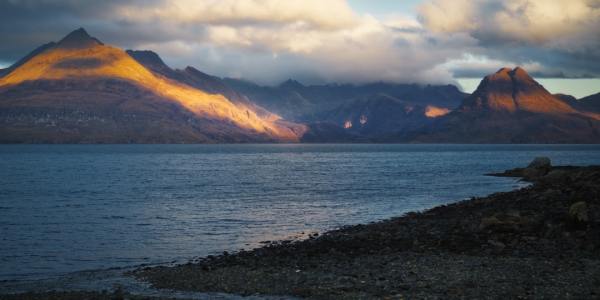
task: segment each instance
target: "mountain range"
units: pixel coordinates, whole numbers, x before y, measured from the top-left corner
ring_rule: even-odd
[[[504,68],[484,78],[474,94],[465,94],[453,85],[432,85],[377,83],[358,85],[349,84],[305,85],[290,79],[276,86],[261,86],[245,80],[212,76],[192,67],[172,69],[153,51],[124,50],[107,45],[88,35],[84,29],[77,29],[58,42],[42,45],[10,67],[0,71],[0,143],[235,143],[258,142],[360,142],[503,143],[600,143],[600,93],[579,100],[567,95],[552,95],[521,68],[512,69]]]

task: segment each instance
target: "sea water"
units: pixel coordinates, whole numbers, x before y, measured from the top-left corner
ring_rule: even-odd
[[[0,281],[28,280],[58,276],[78,271],[186,261],[195,257],[257,247],[262,242],[289,238],[332,229],[347,225],[376,221],[442,204],[524,186],[516,179],[484,176],[484,174],[524,166],[536,156],[549,156],[555,164],[587,165],[600,163],[600,146],[573,145],[349,145],[276,144],[271,145],[0,145]]]

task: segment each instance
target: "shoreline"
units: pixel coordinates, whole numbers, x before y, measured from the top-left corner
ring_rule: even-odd
[[[177,266],[144,268],[131,273],[138,278],[151,283],[153,287],[206,292],[223,292],[244,295],[284,295],[313,298],[480,298],[600,298],[600,166],[580,167],[554,167],[545,165],[512,170],[494,175],[524,178],[533,184],[523,188],[436,207],[425,211],[408,213],[403,216],[365,225],[346,226],[303,241],[274,243],[253,250],[207,257],[196,262]]]
[[[156,288],[205,293],[224,293],[245,296],[272,296],[326,299],[417,298],[421,299],[454,298],[600,298],[600,166],[578,167],[552,167],[548,164],[511,170],[491,175],[523,178],[533,184],[522,188],[435,207],[421,212],[411,212],[401,216],[373,223],[347,226],[318,235],[311,235],[307,240],[273,242],[252,250],[209,256],[180,265],[143,267],[126,274]],[[2,299],[123,299],[161,299],[128,294],[117,289],[113,292],[55,292],[0,295]]]

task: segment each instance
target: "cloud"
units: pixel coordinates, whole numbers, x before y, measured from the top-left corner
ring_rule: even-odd
[[[154,50],[174,67],[195,66],[206,72],[221,76],[242,77],[262,83],[274,84],[287,78],[295,78],[305,82],[353,82],[382,81],[432,83],[451,83],[456,76],[482,76],[504,65],[522,65],[533,70],[534,74],[578,76],[585,74],[600,75],[600,14],[600,0],[558,0],[554,1],[532,0],[433,0],[424,2],[414,17],[391,12],[384,18],[356,12],[345,0],[115,0],[78,2],[71,0],[13,0],[0,2],[0,61],[14,61],[41,44],[58,39],[77,27],[84,27],[103,42],[124,48]]]
[[[573,74],[588,72],[600,75],[600,0],[481,0],[471,1],[459,0],[455,1],[433,0],[419,6],[419,19],[425,28],[433,32],[451,34],[466,34],[476,39],[480,48],[477,54],[485,54],[496,59],[509,61],[521,64],[536,62],[550,68],[558,68]]]
[[[82,5],[75,1],[38,1],[28,0],[0,4],[0,17],[12,15],[8,21],[0,21],[0,26],[15,22],[15,32],[3,31],[2,35],[11,46],[0,46],[0,58],[8,56],[14,60],[17,48],[20,52],[27,44],[32,49],[31,41],[35,39],[39,43],[57,39],[72,29],[83,26],[93,35],[105,42],[127,48],[156,50],[168,63],[178,67],[193,65],[217,75],[243,77],[263,83],[276,83],[288,77],[301,78],[306,82],[341,81],[360,82],[382,80],[386,81],[446,83],[452,81],[452,74],[439,66],[451,58],[460,57],[463,50],[473,39],[465,35],[461,38],[448,39],[446,35],[425,31],[414,17],[395,15],[383,20],[364,14],[358,14],[343,0],[288,0],[284,1],[272,0],[160,0],[94,1]],[[19,41],[20,36],[32,36],[35,31],[40,34],[26,41]],[[41,31],[31,28],[34,23]]]
[[[334,30],[351,26],[355,23],[355,14],[345,1],[335,0],[329,0],[326,5],[320,0],[209,0],[200,1],[194,0],[164,0],[157,6],[138,5],[138,3],[120,6],[114,11],[117,15],[129,21],[140,22],[145,22],[149,20],[158,21],[162,23],[170,23],[222,25],[257,25],[266,24],[271,25],[295,23],[300,23],[312,27]]]
[[[560,78],[567,77],[561,69],[553,68],[544,65],[538,62],[533,60],[516,63],[511,61],[496,59],[492,59],[486,56],[481,56],[469,54],[464,54],[462,58],[448,61],[443,67],[448,70],[457,78],[481,78],[482,74],[490,74],[495,72],[501,67],[515,68],[515,67],[519,66],[527,70],[529,74],[537,78]]]
[[[262,1],[254,0],[229,0],[209,1],[162,1],[157,6],[137,8],[134,3],[120,6],[116,11],[116,18],[140,28],[152,28],[154,24],[160,24],[163,31],[173,27],[183,31],[170,37],[179,36],[196,50],[189,55],[189,61],[201,61],[205,70],[222,75],[235,75],[266,83],[274,83],[288,77],[303,77],[307,81],[372,81],[376,80],[414,82],[448,82],[452,80],[450,73],[437,66],[450,58],[459,56],[464,46],[446,38],[441,34],[432,34],[423,31],[420,24],[413,18],[396,15],[382,21],[368,15],[360,15],[354,12],[344,0],[330,0],[325,3],[319,0]],[[179,65],[181,60],[165,59]],[[193,29],[198,33],[194,36],[188,32]]]

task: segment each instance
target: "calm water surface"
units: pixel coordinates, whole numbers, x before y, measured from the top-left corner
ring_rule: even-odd
[[[76,271],[186,260],[199,256],[257,246],[260,241],[286,238],[303,232],[322,231],[344,225],[374,221],[474,196],[509,190],[521,185],[513,179],[488,177],[482,174],[525,165],[535,156],[549,156],[555,164],[600,164],[600,146],[505,145],[140,145],[0,145],[0,280],[32,279],[58,275]]]

